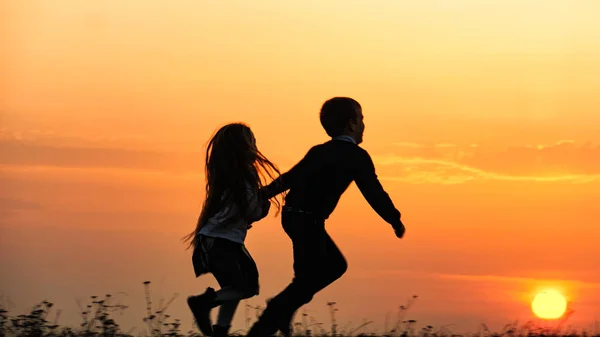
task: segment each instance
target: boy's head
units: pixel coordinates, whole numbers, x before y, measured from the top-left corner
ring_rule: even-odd
[[[320,120],[323,127],[330,137],[334,137],[342,135],[346,135],[350,136],[355,140],[357,144],[361,143],[363,139],[364,125],[363,120],[362,109],[359,103],[354,99],[346,97],[334,97],[325,102],[322,107],[320,113]]]

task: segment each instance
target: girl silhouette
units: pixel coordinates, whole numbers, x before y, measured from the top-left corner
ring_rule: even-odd
[[[209,287],[203,294],[188,297],[187,302],[199,328],[204,335],[218,337],[227,336],[233,317],[240,300],[252,297],[259,293],[258,271],[255,263],[244,244],[246,234],[252,223],[266,217],[270,208],[269,200],[260,196],[258,191],[263,187],[265,178],[275,179],[279,174],[278,168],[257,149],[255,138],[250,128],[242,123],[232,123],[221,127],[210,140],[207,147],[205,168],[206,178],[206,197],[195,229],[183,239],[190,244],[187,248],[193,248],[192,261],[196,277],[206,273],[212,273],[221,288],[218,292]],[[218,305],[220,308],[216,324],[213,326],[210,320],[210,310]],[[280,202],[275,199],[276,208],[280,209]]]

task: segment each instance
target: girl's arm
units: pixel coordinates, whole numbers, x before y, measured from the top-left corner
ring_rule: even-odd
[[[264,198],[260,192],[248,188],[248,212],[247,217],[249,224],[260,220],[267,216],[270,209],[270,203],[268,199]]]

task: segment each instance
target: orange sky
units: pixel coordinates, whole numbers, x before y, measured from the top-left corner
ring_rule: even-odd
[[[454,324],[457,331],[475,331],[482,322],[499,331],[505,323],[533,318],[528,304],[536,290],[546,286],[560,288],[572,302],[572,324],[587,328],[600,317],[600,274],[594,262],[600,259],[597,201],[600,197],[599,97],[600,73],[600,24],[596,19],[600,4],[595,1],[522,0],[382,1],[376,6],[366,1],[244,2],[130,0],[82,1],[9,0],[0,4],[0,166],[0,271],[0,295],[8,297],[19,313],[45,298],[63,309],[62,323],[77,324],[76,298],[119,292],[130,308],[116,320],[126,328],[143,329],[144,302],[142,282],[151,279],[155,298],[181,294],[168,311],[183,321],[186,332],[192,322],[183,298],[215,283],[210,276],[194,279],[189,254],[178,239],[192,229],[202,198],[202,147],[214,129],[226,122],[242,120],[252,126],[262,151],[286,170],[313,145],[327,139],[318,122],[318,110],[323,101],[335,95],[353,96],[363,104],[366,127],[364,148],[371,152],[384,185],[402,212],[407,226],[406,240],[398,241],[352,185],[327,225],[349,261],[349,273],[306,305],[307,313],[329,325],[326,301],[337,301],[340,326],[372,319],[371,331],[384,329],[386,312],[392,315],[413,293],[420,296],[407,317],[432,325]],[[272,215],[250,231],[247,243],[261,270],[261,294],[247,303],[258,305],[284,287],[291,278],[291,246]],[[243,307],[236,316],[235,327],[244,328]]]

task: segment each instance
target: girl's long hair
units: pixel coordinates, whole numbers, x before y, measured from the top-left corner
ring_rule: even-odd
[[[270,161],[257,149],[254,136],[250,128],[242,123],[231,123],[220,128],[209,140],[206,151],[205,169],[206,189],[205,200],[194,231],[183,237],[184,242],[189,242],[188,248],[196,248],[199,231],[210,217],[226,207],[235,205],[238,212],[231,216],[248,214],[248,186],[258,192],[266,183],[267,176],[271,181],[280,176],[280,171],[275,164]],[[279,213],[282,203],[276,198],[272,199]]]

